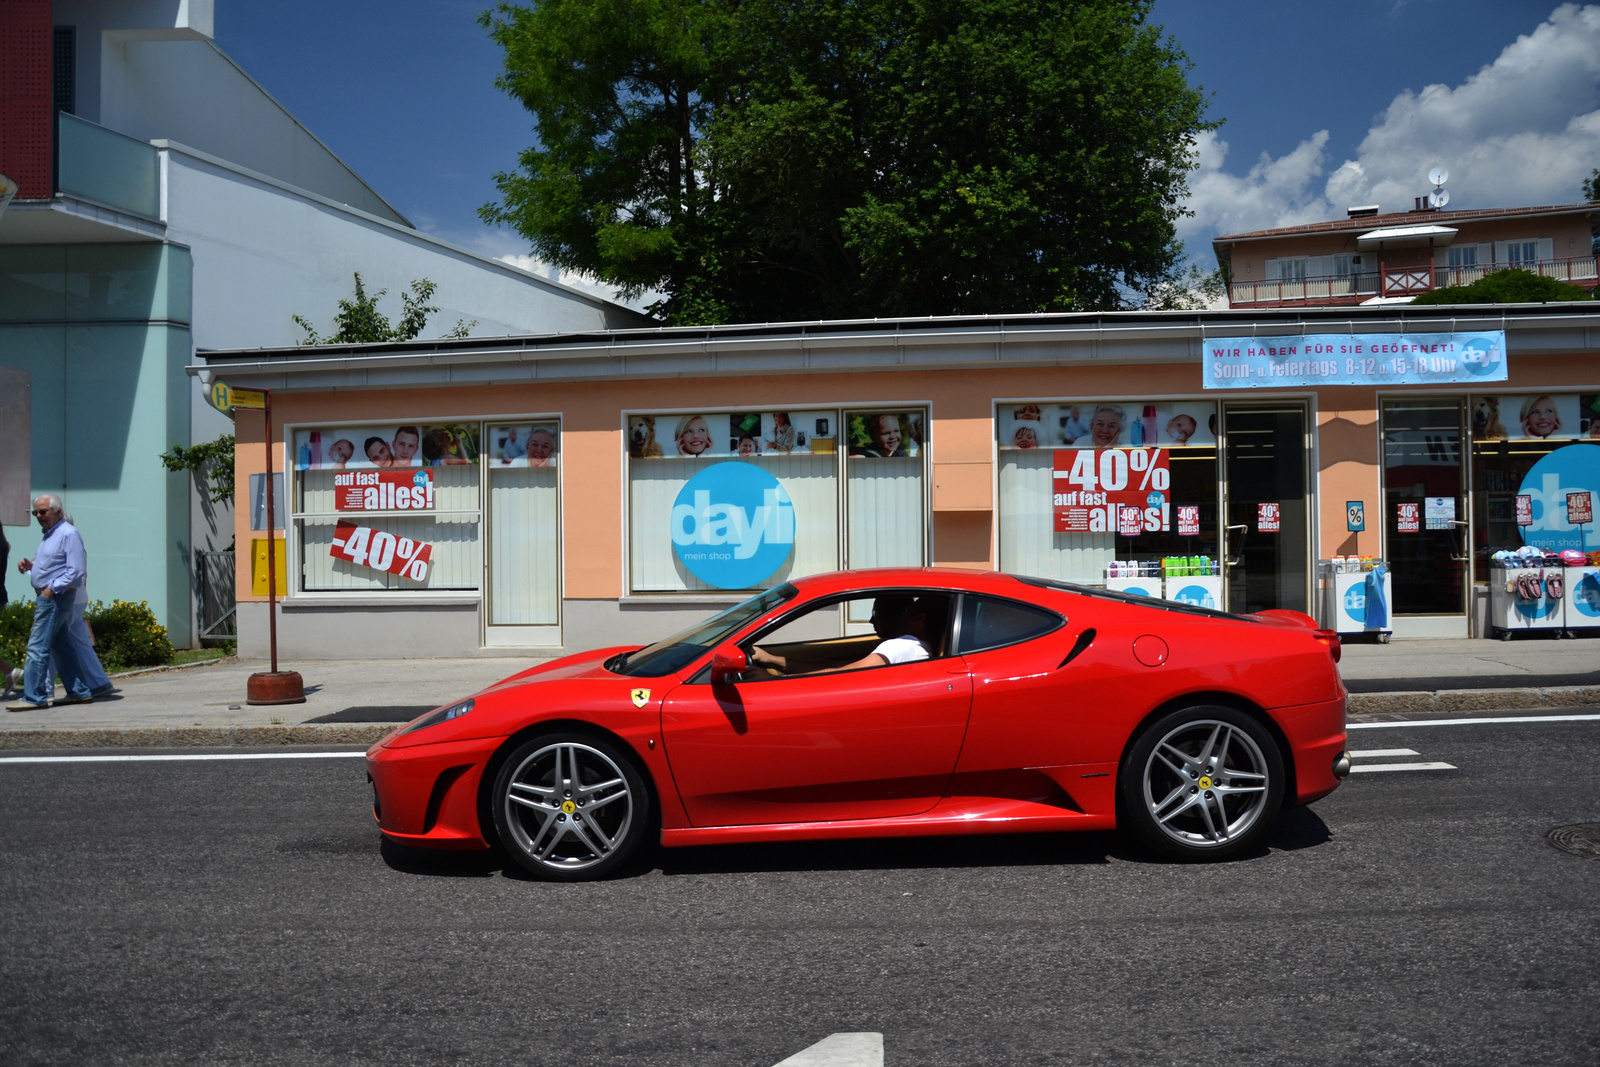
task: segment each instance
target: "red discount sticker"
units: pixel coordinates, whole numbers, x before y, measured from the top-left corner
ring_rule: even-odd
[[[334,475],[335,510],[368,511],[393,510],[428,510],[434,507],[434,488],[431,471],[424,469],[403,469],[399,470],[346,471]]]
[[[1183,536],[1198,536],[1200,532],[1200,509],[1198,505],[1186,505],[1177,507],[1177,517],[1178,535]]]
[[[1527,494],[1520,494],[1515,497],[1515,505],[1516,525],[1524,527],[1533,525],[1532,504],[1532,496]]]
[[[1279,503],[1273,502],[1258,503],[1258,519],[1257,523],[1258,533],[1279,532],[1281,525],[1281,507]]]
[[[1397,532],[1403,533],[1412,532],[1419,532],[1421,528],[1420,504],[1415,502],[1401,502],[1396,504],[1397,512]]]
[[[1055,532],[1117,532],[1127,536],[1170,529],[1170,467],[1168,450],[1157,448],[1114,448],[1106,449],[1058,449],[1054,455],[1054,500]],[[1131,534],[1122,508],[1137,510],[1140,524]]]
[[[1593,522],[1592,507],[1592,494],[1588,491],[1580,491],[1566,493],[1567,519],[1570,524],[1585,524]]]
[[[332,557],[420,582],[425,581],[428,575],[431,557],[431,544],[358,525],[342,519],[336,525],[330,552]]]

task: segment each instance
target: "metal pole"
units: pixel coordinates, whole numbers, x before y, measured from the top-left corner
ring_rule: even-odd
[[[270,390],[263,390],[266,445],[266,483],[265,487],[268,541],[267,564],[269,615],[269,634],[272,674],[278,673],[278,661],[276,637],[276,628],[275,507],[273,484],[273,439]]]

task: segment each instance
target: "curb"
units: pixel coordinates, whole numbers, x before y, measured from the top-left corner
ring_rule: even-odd
[[[184,664],[155,666],[120,672],[107,675],[112,680],[140,676],[149,674],[188,670],[231,663],[237,663],[240,658],[236,655]]]
[[[297,746],[370,746],[395,730],[400,724],[320,724],[284,726],[183,727],[19,730],[0,732],[0,750],[39,749],[114,748],[280,747]]]
[[[1560,687],[1415,691],[1351,694],[1348,700],[1348,716],[1427,713],[1446,714],[1506,710],[1600,706],[1600,686],[1570,686]]]

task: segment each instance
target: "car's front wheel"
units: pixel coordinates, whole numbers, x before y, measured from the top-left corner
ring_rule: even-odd
[[[611,739],[583,734],[545,734],[521,744],[503,763],[493,785],[493,817],[502,846],[519,865],[542,880],[575,881],[605,877],[626,862],[644,842],[651,820],[651,799],[647,786],[631,755]]]
[[[1146,727],[1130,749],[1119,774],[1119,813],[1123,825],[1150,846],[1168,857],[1186,860],[1221,859],[1252,847],[1268,834],[1282,802],[1285,775],[1281,753],[1272,737],[1255,718],[1229,707],[1199,706],[1172,712]]]

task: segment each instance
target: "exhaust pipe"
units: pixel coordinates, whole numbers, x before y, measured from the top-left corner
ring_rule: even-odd
[[[1341,751],[1334,759],[1332,765],[1332,772],[1335,778],[1341,780],[1348,776],[1351,770],[1351,761],[1347,751]]]

